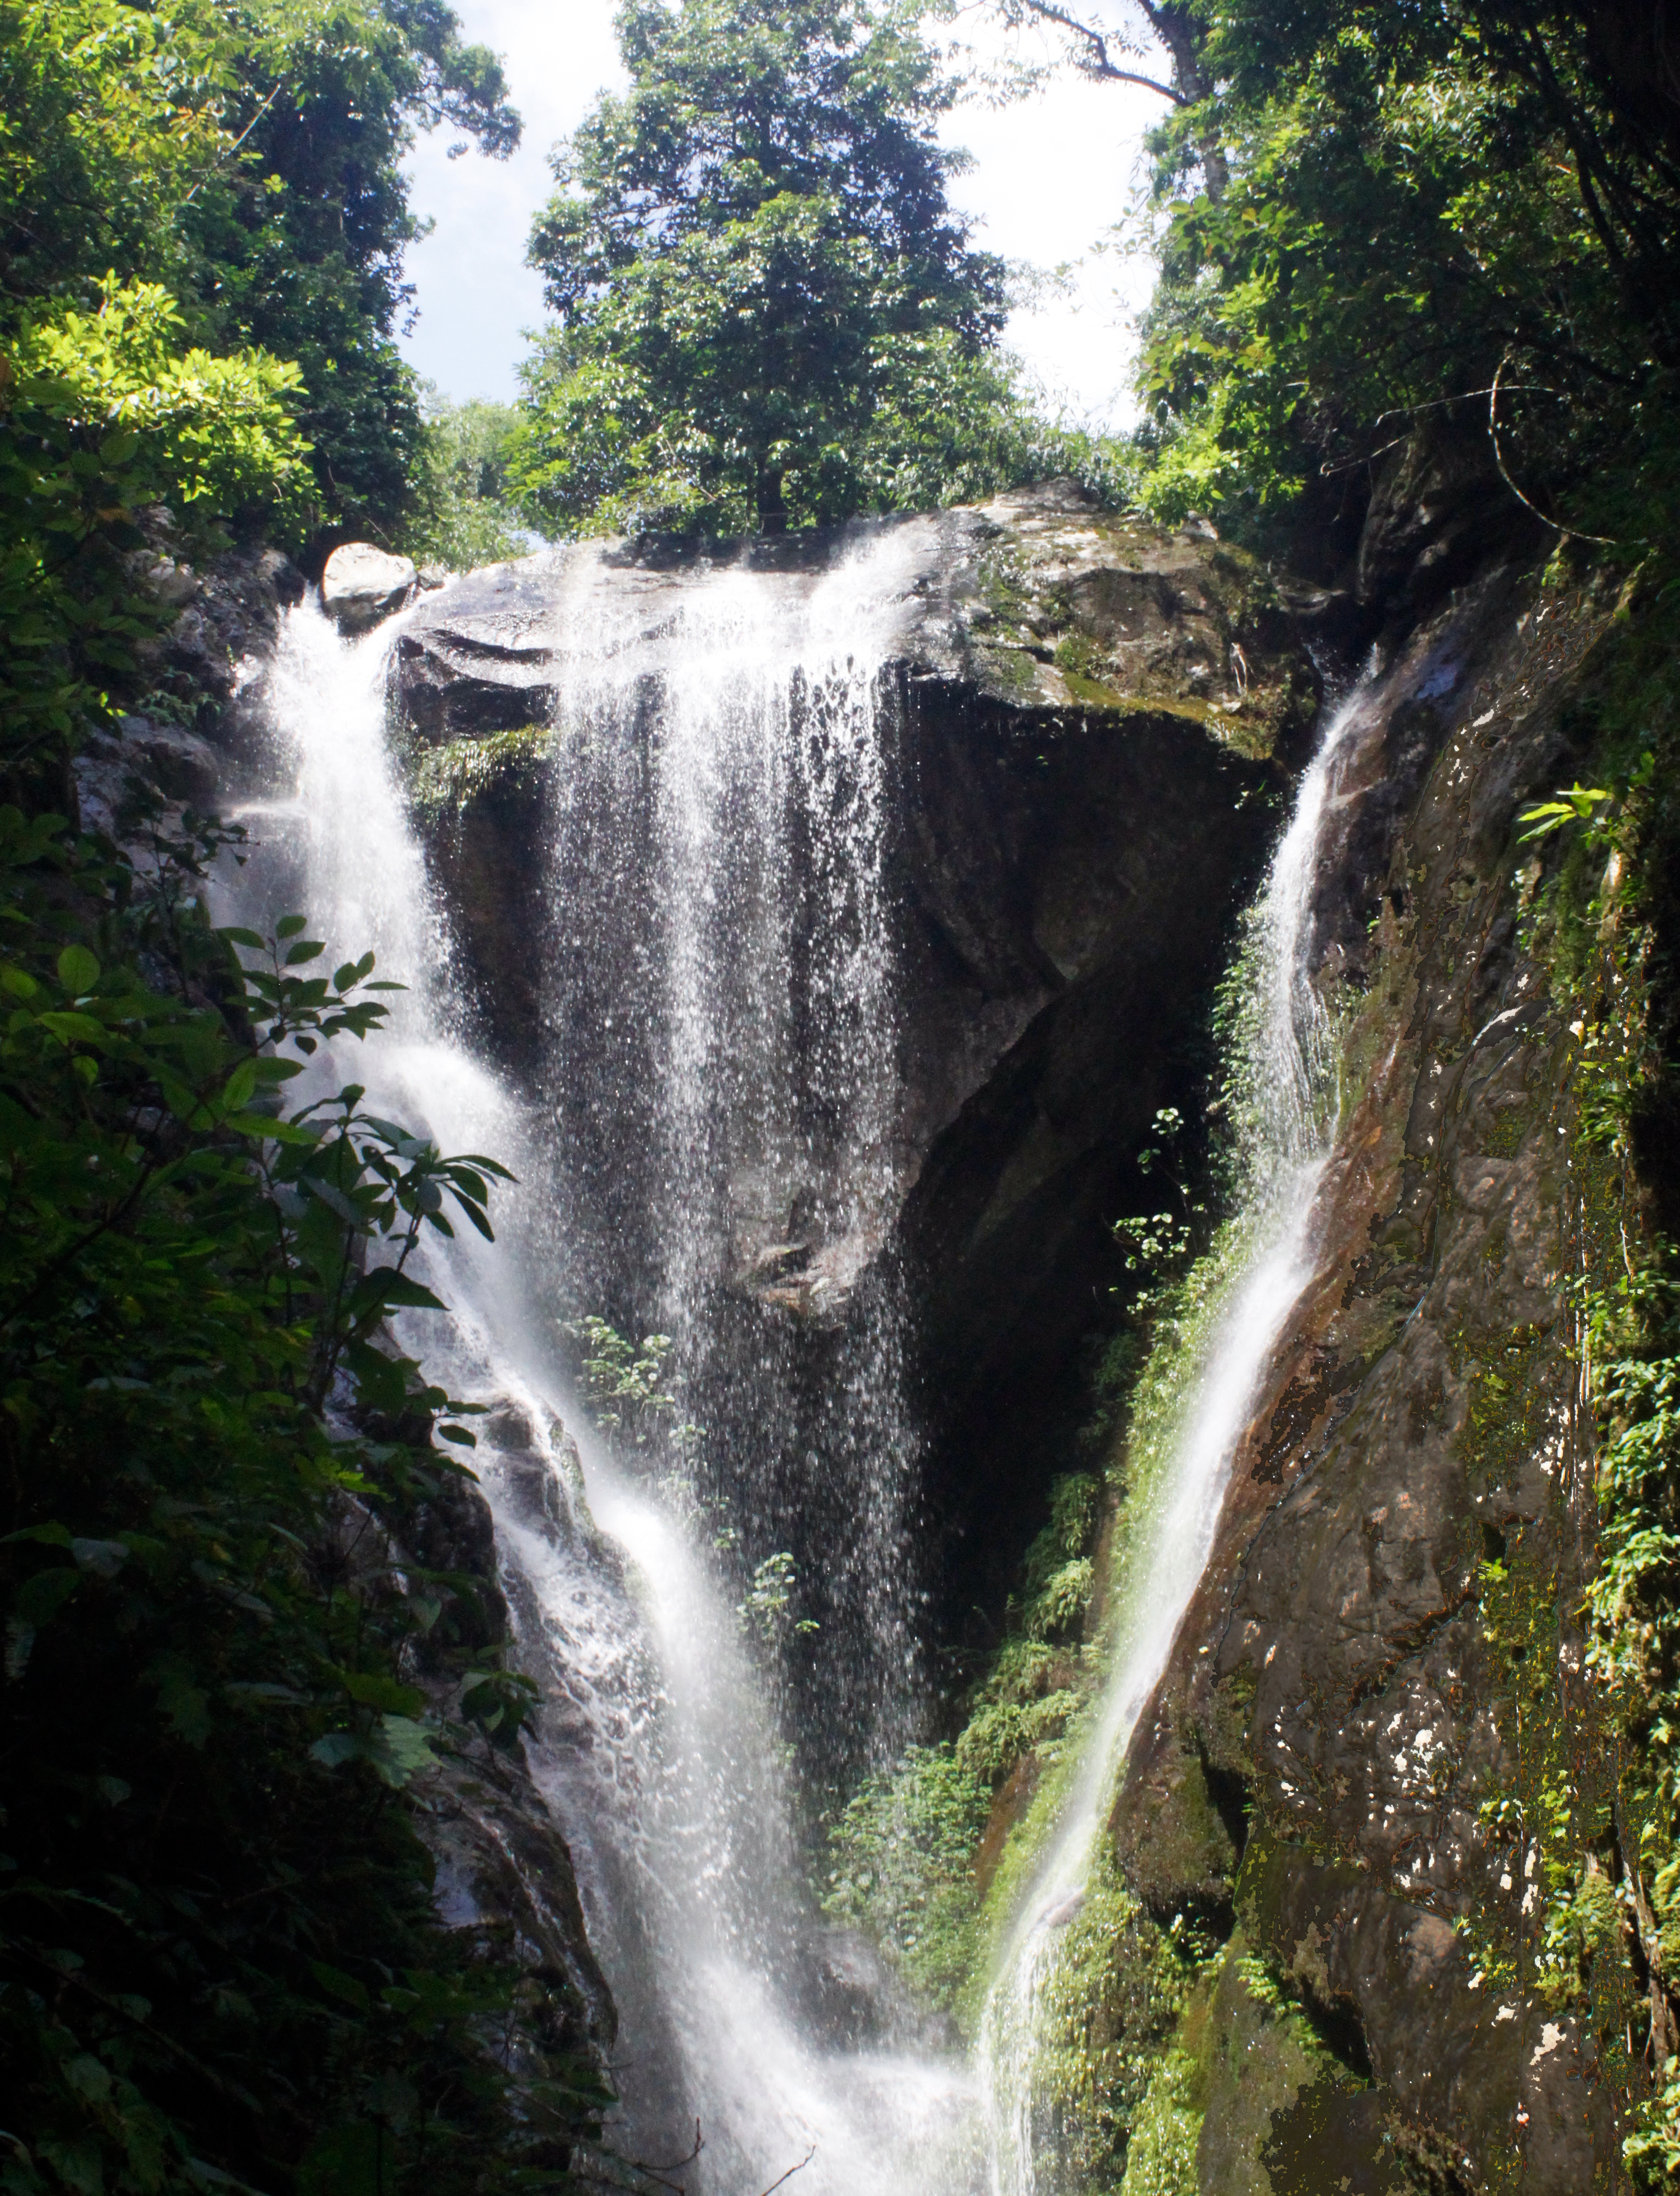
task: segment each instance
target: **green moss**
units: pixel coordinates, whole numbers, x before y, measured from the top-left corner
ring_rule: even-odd
[[[1197,2099],[1199,2071],[1193,2060],[1171,2046],[1157,2060],[1154,2075],[1131,2129],[1120,2196],[1198,2196],[1198,2153],[1204,2115]]]
[[[867,1930],[918,1993],[934,2006],[949,2006],[972,1968],[979,1895],[971,1863],[989,1813],[989,1789],[970,1764],[949,1747],[910,1748],[892,1772],[869,1778],[829,1831],[830,1871],[822,1906],[831,1920]]]
[[[461,739],[419,748],[411,758],[408,777],[411,803],[424,820],[438,820],[459,815],[466,806],[503,788],[528,785],[551,748],[554,737],[551,727],[533,725],[476,739]]]
[[[1117,2187],[1129,2158],[1129,2146],[1166,2057],[1186,2000],[1190,1973],[1173,1946],[1111,1868],[1094,1876],[1079,1914],[1065,1927],[1043,1987],[1038,2027],[1037,2093],[1045,2107],[1044,2141],[1055,2153],[1064,2182],[1094,2191]]]

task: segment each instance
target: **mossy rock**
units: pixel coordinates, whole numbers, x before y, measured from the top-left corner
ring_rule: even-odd
[[[1397,2196],[1406,2183],[1395,2176],[1377,2092],[1328,2050],[1300,2007],[1284,1996],[1268,1967],[1250,1954],[1240,1933],[1227,1949],[1201,2041],[1203,2114],[1193,2186],[1204,2196]]]
[[[1128,1885],[1158,1920],[1169,1923],[1176,1915],[1214,1923],[1221,1933],[1229,1927],[1234,1881],[1241,1858],[1242,1818],[1223,1789],[1216,1793],[1203,1759],[1187,1735],[1174,1734],[1152,1751],[1140,1774],[1129,1779],[1116,1806],[1111,1826],[1115,1855]]]

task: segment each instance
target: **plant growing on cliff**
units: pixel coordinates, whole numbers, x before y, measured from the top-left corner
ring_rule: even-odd
[[[1510,1805],[1492,1826],[1495,1835],[1527,1836],[1544,1861],[1546,1901],[1543,1986],[1591,2018],[1615,2012],[1608,2055],[1626,2039],[1625,2156],[1639,2187],[1669,2187],[1680,2151],[1680,1289],[1670,1230],[1675,1209],[1673,1040],[1680,1019],[1680,906],[1676,899],[1680,799],[1671,667],[1679,594],[1665,558],[1624,590],[1622,612],[1571,730],[1584,735],[1592,783],[1575,783],[1520,817],[1534,849],[1521,871],[1528,950],[1547,961],[1573,1042],[1573,1152],[1581,1198],[1582,1263],[1574,1308],[1602,1438],[1596,1461],[1597,1565],[1588,1594],[1588,1658],[1619,1734],[1611,1822],[1579,1823],[1566,1790],[1522,1812]],[[1498,1621],[1503,1570],[1486,1608]]]
[[[915,1988],[935,2004],[949,2005],[968,1974],[973,1957],[973,1929],[979,1903],[971,1862],[990,1809],[989,1789],[949,1747],[911,1747],[893,1770],[868,1778],[829,1830],[829,1871],[823,1910],[832,1920],[869,1930]]]
[[[697,1439],[697,1429],[689,1421],[671,1375],[672,1338],[663,1334],[649,1334],[637,1344],[598,1315],[587,1315],[567,1326],[566,1334],[581,1352],[578,1377],[582,1396],[598,1425],[615,1442],[633,1451],[666,1461],[684,1457]]]
[[[3,1026],[0,1041],[0,1614],[7,1647],[0,1714],[5,1810],[0,1877],[0,2110],[13,2190],[270,2185],[277,2170],[323,2191],[409,2182],[476,2186],[476,2149],[513,2148],[548,2178],[590,2112],[586,2069],[540,2038],[565,2034],[564,1993],[517,1981],[490,1949],[436,1931],[428,1861],[400,1794],[449,1735],[427,1717],[415,1676],[473,1596],[473,1582],[394,1565],[384,1538],[461,1471],[426,1436],[470,1445],[459,1413],[388,1336],[393,1310],[437,1303],[410,1268],[418,1240],[461,1217],[483,1233],[494,1161],[448,1157],[363,1110],[353,1084],[287,1110],[282,1093],[321,1044],[373,1036],[384,1014],[368,956],[326,976],[297,916],[268,939],[211,929],[201,898],[217,834],[154,843],[152,876],[70,831],[61,817],[0,809]],[[465,1710],[500,1727],[516,1702],[490,1666],[466,1678]],[[490,2033],[532,2052],[516,2114]]]
[[[708,520],[716,531],[750,516],[766,531],[859,507],[893,444],[917,477],[913,451],[958,410],[982,419],[1007,413],[1004,388],[983,364],[1003,317],[1002,263],[974,250],[945,193],[959,158],[939,147],[934,129],[953,95],[907,6],[755,0],[626,0],[617,20],[629,90],[606,96],[554,158],[557,192],[539,218],[530,248],[557,318],[526,373],[531,415],[513,459],[516,488],[531,512],[562,527],[629,512]]]

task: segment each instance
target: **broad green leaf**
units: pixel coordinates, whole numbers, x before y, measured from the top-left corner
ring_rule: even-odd
[[[56,966],[60,980],[72,995],[80,996],[90,991],[98,980],[101,972],[101,963],[93,953],[78,943],[66,947],[59,955]]]

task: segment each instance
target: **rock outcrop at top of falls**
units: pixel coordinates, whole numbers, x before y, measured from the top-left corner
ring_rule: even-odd
[[[1094,509],[1066,486],[1003,495],[985,506],[868,523],[837,531],[760,538],[712,553],[630,550],[615,541],[490,567],[458,581],[410,621],[398,640],[398,686],[407,719],[427,742],[479,738],[549,723],[569,675],[599,653],[604,630],[583,608],[609,619],[611,654],[655,677],[668,668],[681,608],[696,578],[737,564],[799,597],[858,543],[897,535],[905,549],[885,657],[973,688],[977,698],[1027,710],[1135,716],[1149,708],[1204,726],[1242,753],[1261,756],[1309,722],[1316,691],[1293,642],[1293,615],[1325,609],[1327,595],[1297,590],[1287,604],[1273,581],[1245,553],[1224,546],[1204,521],[1176,534]]]

